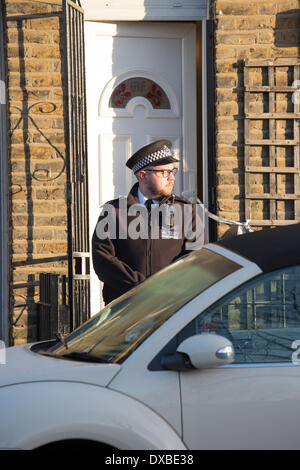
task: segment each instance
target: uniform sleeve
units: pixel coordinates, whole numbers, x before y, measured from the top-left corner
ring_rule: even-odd
[[[145,280],[145,276],[141,273],[132,269],[129,265],[119,259],[116,255],[115,240],[111,239],[110,232],[106,229],[106,237],[103,237],[103,233],[99,234],[99,230],[97,230],[98,225],[103,219],[103,215],[101,214],[94,232],[92,240],[92,256],[94,269],[98,277],[101,281],[117,290],[121,293],[125,292],[141,282]]]

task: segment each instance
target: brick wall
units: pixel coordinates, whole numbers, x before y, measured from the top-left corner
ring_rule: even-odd
[[[300,0],[273,0],[272,2],[259,0],[217,0],[212,3],[215,8],[216,28],[215,40],[216,68],[216,173],[218,215],[232,220],[245,221],[244,186],[244,92],[243,88],[244,70],[244,59],[270,59],[284,57],[299,58]],[[257,219],[263,219],[264,204],[258,201],[254,209],[254,214]],[[259,176],[255,176],[256,191],[263,190],[263,180],[259,181]],[[219,236],[226,234],[230,226],[222,224],[219,228]],[[258,148],[256,164],[261,164],[263,156]],[[259,126],[256,130],[258,138],[265,130]],[[262,103],[257,102],[252,104],[258,112]],[[277,110],[284,110],[286,98],[282,98],[282,106]],[[288,184],[285,180],[282,184],[282,191],[286,190]],[[286,74],[281,80],[284,82]]]
[[[61,7],[59,0],[31,1],[14,1],[6,0],[7,30],[7,74],[10,141],[9,157],[10,189],[10,260],[11,264],[10,281],[10,345],[36,340],[37,303],[39,299],[38,282],[40,272],[67,273],[67,261],[60,258],[67,256],[67,235],[66,182],[62,78],[61,64],[62,42],[60,13]],[[60,261],[51,261],[52,256]]]

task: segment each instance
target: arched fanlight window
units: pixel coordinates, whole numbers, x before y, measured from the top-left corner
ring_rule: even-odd
[[[125,108],[128,102],[135,97],[143,97],[149,101],[154,109],[170,109],[170,102],[164,90],[155,82],[149,79],[142,77],[134,77],[125,80],[115,88],[110,98],[109,103],[109,108]]]

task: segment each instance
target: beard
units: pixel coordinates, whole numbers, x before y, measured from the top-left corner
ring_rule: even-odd
[[[148,190],[152,193],[152,198],[154,199],[162,197],[170,196],[172,193],[174,185],[174,182],[167,183],[164,185],[158,185],[153,182],[149,182],[148,186]]]

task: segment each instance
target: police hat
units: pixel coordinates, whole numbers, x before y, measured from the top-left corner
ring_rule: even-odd
[[[178,159],[174,158],[173,153],[171,150],[172,144],[169,140],[159,140],[142,147],[130,157],[126,163],[126,166],[131,169],[134,173],[149,165],[162,165],[180,161]]]

